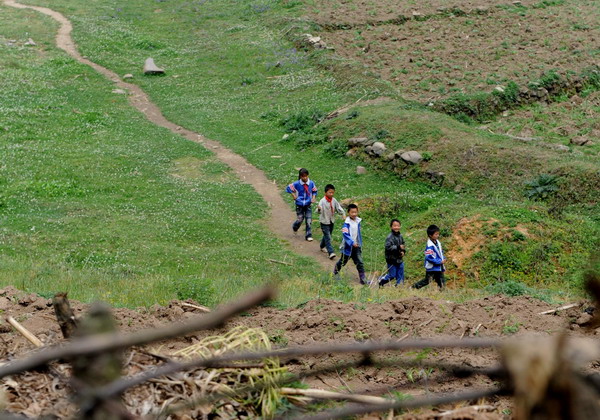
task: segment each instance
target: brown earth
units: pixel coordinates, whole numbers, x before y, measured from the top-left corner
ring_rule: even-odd
[[[457,93],[491,92],[496,86],[505,86],[511,80],[522,86],[539,78],[551,68],[564,75],[569,71],[577,73],[590,66],[598,65],[597,40],[600,33],[597,23],[600,19],[600,10],[594,2],[583,1],[577,7],[567,4],[535,9],[529,8],[523,13],[513,10],[497,9],[494,13],[463,16],[439,16],[425,20],[411,19],[401,24],[390,23],[319,33],[328,46],[333,47],[338,55],[364,64],[369,70],[394,83],[404,97],[422,102],[435,101]],[[368,22],[370,18],[367,8],[358,8],[349,14],[356,21]],[[374,7],[385,10],[386,1],[372,1]],[[348,15],[339,13],[345,20]],[[320,11],[319,16],[326,12]]]
[[[392,0],[344,0],[340,1],[330,0],[321,0],[314,3],[311,7],[307,7],[308,16],[317,23],[326,27],[333,25],[363,25],[368,22],[372,24],[397,19],[398,17],[415,18],[425,17],[433,15],[464,14],[479,14],[493,12],[497,6],[513,6],[512,2],[504,0],[487,0],[483,1],[463,0],[425,0],[400,2]],[[523,0],[522,5],[528,7],[539,2],[536,0]]]
[[[485,244],[489,242],[491,235],[498,240],[505,238],[510,238],[513,230],[518,232],[529,238],[531,235],[526,227],[518,225],[513,228],[502,226],[498,220],[491,218],[483,220],[481,215],[476,215],[471,217],[467,217],[460,219],[454,228],[452,235],[449,241],[452,245],[447,253],[448,257],[456,266],[460,272],[466,268],[466,264],[472,256],[483,248]],[[477,280],[480,274],[476,271],[472,272]]]
[[[314,300],[301,307],[284,310],[268,307],[260,307],[232,320],[224,329],[203,332],[149,346],[145,349],[136,348],[127,352],[125,375],[134,375],[162,363],[145,351],[169,356],[173,351],[189,346],[210,335],[222,334],[234,326],[261,327],[276,346],[294,346],[322,342],[334,343],[373,340],[417,338],[456,338],[464,336],[493,337],[532,334],[547,336],[570,328],[572,336],[599,335],[600,330],[586,332],[577,325],[590,318],[582,310],[587,306],[583,302],[577,307],[551,315],[537,315],[553,307],[534,298],[492,296],[463,303],[439,301],[416,297],[365,306],[328,300]],[[470,367],[491,367],[497,363],[499,357],[491,350],[434,349],[419,352],[387,353],[376,356],[381,361],[394,361],[399,355],[404,360],[423,360],[423,367],[402,367],[400,362],[387,367],[369,367],[342,369],[334,373],[320,374],[305,381],[312,388],[342,391],[351,391],[374,395],[387,395],[391,390],[414,396],[457,391],[475,387],[493,386],[493,380],[483,376],[457,379],[440,368],[427,369],[427,362],[447,363]],[[65,363],[54,363],[51,371],[36,371],[4,378],[0,383],[6,391],[8,410],[32,416],[55,414],[63,417],[74,413],[74,405],[67,399],[69,368]],[[47,345],[61,342],[62,338],[49,299],[8,287],[0,291],[0,308],[5,315],[13,316]],[[119,308],[114,310],[120,331],[131,332],[181,321],[197,315],[194,309],[174,300],[168,306],[134,310]],[[128,409],[137,414],[143,414],[186,391],[183,387],[167,388],[170,383],[178,384],[179,377],[167,378],[130,389],[123,398]],[[32,345],[5,323],[0,323],[0,339],[3,343],[0,360],[4,362],[25,356],[33,350]],[[290,371],[299,372],[349,360],[348,356],[330,355],[300,358],[287,364]],[[493,398],[483,402],[491,407],[486,412],[457,418],[505,418],[512,405],[508,398]],[[457,404],[434,410],[417,410],[399,417],[427,419],[439,417],[439,410],[457,408],[467,404]],[[80,317],[89,305],[72,301],[74,312]],[[209,405],[202,408],[203,412],[210,412],[214,407]],[[182,412],[178,418],[189,418]]]
[[[586,154],[597,156],[600,151],[600,119],[596,118],[600,110],[600,92],[594,92],[585,97],[575,95],[564,101],[541,105],[532,109],[519,109],[510,111],[506,117],[502,117],[486,126],[494,132],[501,132],[522,137],[535,138],[540,141],[547,142],[567,144],[572,140],[583,138],[589,139],[590,143],[577,149]],[[536,140],[531,143],[536,145]]]

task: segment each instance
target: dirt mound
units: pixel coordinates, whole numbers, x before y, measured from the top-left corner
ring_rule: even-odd
[[[268,307],[256,308],[230,322],[227,329],[237,326],[261,327],[277,347],[305,345],[317,342],[346,342],[372,340],[406,339],[410,337],[461,337],[465,336],[494,337],[528,334],[548,335],[570,328],[575,336],[600,333],[596,331],[584,333],[577,324],[589,319],[582,305],[551,315],[538,315],[551,308],[547,303],[527,297],[492,296],[482,299],[460,303],[415,297],[378,304],[365,305],[327,300],[314,300],[301,307],[285,310]],[[428,349],[419,352],[389,353],[377,355],[382,365],[343,369],[309,378],[306,382],[310,387],[385,395],[421,395],[432,392],[448,392],[467,387],[493,384],[489,378],[481,376],[459,379],[452,377],[442,368],[427,367],[427,361],[473,367],[492,367],[497,361],[497,355],[490,350]],[[48,371],[35,371],[1,380],[8,394],[8,410],[32,416],[54,413],[62,417],[73,413],[74,407],[67,399],[67,384]],[[13,316],[46,344],[54,344],[62,340],[49,299],[8,288],[0,290],[0,307],[5,315]],[[129,332],[184,320],[197,314],[194,308],[173,300],[168,306],[134,310],[122,308],[114,309],[120,331]],[[124,395],[125,404],[134,412],[142,415],[156,399],[165,383],[155,383],[134,388]],[[0,328],[3,343],[1,357],[5,362],[32,352],[32,345],[3,322]],[[226,329],[216,331],[207,331],[153,345],[148,350],[154,353],[169,354],[211,335],[224,333]],[[143,349],[133,349],[127,353],[125,375],[133,375],[161,363],[159,359],[151,356]],[[349,360],[354,356],[329,355],[293,361],[288,365],[291,371],[299,372]],[[501,418],[511,408],[508,398],[487,401],[494,408],[476,418]],[[54,364],[55,373],[68,377],[70,370],[67,364]],[[76,315],[80,315],[88,308],[87,304],[71,302]],[[436,415],[433,410],[420,414],[418,418],[429,418]],[[400,360],[412,360],[413,367],[402,366]],[[414,367],[414,361],[423,361],[423,367]]]

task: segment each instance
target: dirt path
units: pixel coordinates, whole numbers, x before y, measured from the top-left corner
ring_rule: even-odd
[[[213,152],[218,159],[230,167],[243,182],[251,185],[269,205],[270,213],[266,221],[267,228],[292,248],[294,252],[306,256],[315,258],[326,271],[332,270],[334,263],[326,258],[319,250],[318,242],[309,243],[303,240],[303,235],[293,236],[290,223],[295,219],[295,215],[280,195],[280,191],[274,181],[269,180],[262,171],[251,164],[243,157],[224,147],[218,142],[207,138],[202,135],[184,128],[166,119],[162,114],[159,108],[151,101],[146,93],[137,85],[125,82],[114,72],[95,63],[85,58],[79,53],[71,36],[72,26],[69,20],[59,12],[43,7],[24,5],[12,0],[4,0],[5,5],[20,9],[32,9],[49,16],[61,24],[56,37],[56,45],[65,51],[76,60],[91,67],[113,82],[120,88],[128,90],[130,103],[147,117],[152,123],[165,128],[189,140],[202,145]]]

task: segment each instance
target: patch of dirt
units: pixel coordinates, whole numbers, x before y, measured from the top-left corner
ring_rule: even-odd
[[[320,33],[327,45],[333,47],[338,55],[363,63],[369,70],[394,83],[404,97],[422,102],[436,101],[458,93],[490,92],[498,86],[505,86],[510,80],[522,87],[536,80],[552,68],[563,74],[568,70],[578,73],[584,69],[598,64],[595,49],[600,31],[596,23],[600,20],[600,12],[594,2],[582,2],[577,8],[569,4],[544,8],[531,8],[521,10],[499,9],[496,13],[466,16],[440,17],[423,21],[412,19],[402,24],[386,24]],[[358,9],[354,14],[357,20],[369,21],[367,9]],[[380,7],[382,2],[374,1],[374,7]]]
[[[463,270],[468,260],[476,253],[492,240],[500,240],[510,238],[514,235],[514,231],[518,232],[526,238],[530,237],[531,235],[527,228],[519,224],[513,228],[501,225],[498,220],[491,218],[483,220],[481,215],[476,215],[469,218],[461,218],[453,230],[452,236],[449,241],[451,245],[447,253],[449,259],[456,265],[459,270]],[[478,280],[479,273],[476,271],[472,272]]]
[[[328,300],[314,300],[299,308],[283,310],[270,307],[260,307],[230,321],[226,329],[197,333],[149,346],[146,350],[138,348],[126,352],[124,375],[134,375],[163,363],[145,351],[167,355],[209,336],[223,334],[233,326],[260,327],[268,334],[275,345],[284,346],[307,345],[318,342],[336,343],[368,340],[471,336],[486,337],[505,337],[510,334],[518,335],[531,334],[549,336],[570,327],[572,336],[600,335],[600,330],[586,332],[572,321],[590,319],[583,311],[585,304],[553,315],[538,315],[538,313],[553,308],[546,303],[527,297],[493,296],[464,303],[438,301],[416,297],[365,306]],[[374,356],[388,365],[340,369],[336,372],[320,374],[305,381],[311,387],[330,390],[346,390],[375,395],[386,395],[393,391],[415,396],[436,392],[451,392],[472,387],[492,386],[494,382],[484,375],[458,379],[441,368],[427,369],[426,361],[472,367],[492,367],[499,361],[493,350],[436,349],[417,352],[388,352]],[[54,363],[52,370],[38,370],[6,378],[0,381],[6,392],[8,410],[32,416],[56,414],[62,417],[73,414],[75,408],[67,398],[68,387],[66,379],[70,374],[70,367],[63,363]],[[0,290],[0,307],[5,315],[13,316],[47,345],[63,341],[49,300],[34,294],[28,294],[9,287]],[[137,310],[119,308],[114,310],[120,330],[125,333],[182,321],[199,314],[192,308],[173,300],[168,306]],[[168,397],[167,381],[139,385],[125,393],[124,400],[131,412],[142,414]],[[3,343],[0,359],[4,362],[27,356],[33,351],[31,344],[3,322],[0,326],[0,339]],[[293,372],[301,372],[351,360],[357,356],[329,355],[299,358],[290,362],[287,367]],[[481,413],[494,419],[506,418],[502,411],[512,408],[508,398],[492,398],[484,402],[492,406],[489,412]],[[407,413],[403,418],[436,419],[440,412],[436,409]],[[79,317],[87,310],[88,305],[71,301],[74,311]],[[399,358],[411,361],[423,360],[423,367],[403,367]],[[178,418],[185,418],[183,411]]]
[[[331,25],[345,25],[350,26],[368,23],[372,25],[381,22],[402,18],[408,19],[429,16],[437,14],[444,15],[478,14],[492,12],[497,6],[513,6],[512,2],[504,0],[488,0],[484,1],[462,0],[420,0],[416,2],[399,2],[392,0],[359,0],[325,1],[321,0],[316,2],[313,7],[306,7],[308,17],[320,25],[327,27]],[[535,4],[538,0],[523,0],[522,5],[528,7]]]

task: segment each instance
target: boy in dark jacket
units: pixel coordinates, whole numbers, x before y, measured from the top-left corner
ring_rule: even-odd
[[[400,232],[401,222],[397,219],[392,219],[390,223],[391,232],[387,237],[385,243],[385,255],[387,266],[387,273],[379,279],[379,287],[383,286],[392,280],[396,279],[395,285],[397,286],[404,283],[404,268],[403,257],[406,251],[404,238]]]
[[[316,202],[317,190],[314,182],[309,179],[309,171],[302,167],[299,171],[298,180],[287,186],[286,192],[292,194],[293,199],[295,200],[297,220],[293,223],[292,227],[295,234],[298,231],[303,221],[305,221],[306,230],[305,239],[308,241],[313,241],[311,226],[312,222],[312,203]]]
[[[440,229],[435,225],[430,225],[427,229],[428,240],[425,252],[425,267],[426,271],[425,278],[413,285],[413,288],[418,289],[428,285],[431,281],[435,281],[440,289],[441,290],[445,287],[445,279],[444,275],[445,269],[444,265],[446,261],[443,252],[442,245],[438,239],[440,235]]]

